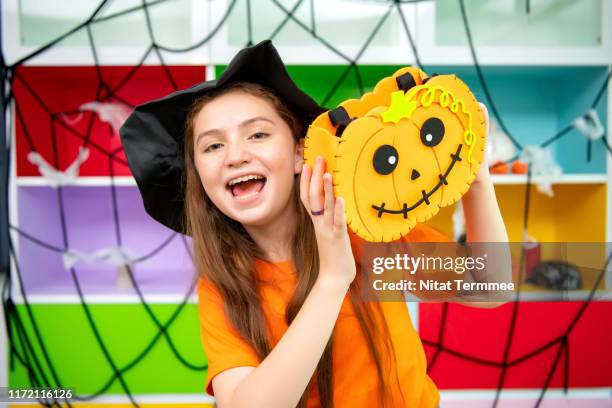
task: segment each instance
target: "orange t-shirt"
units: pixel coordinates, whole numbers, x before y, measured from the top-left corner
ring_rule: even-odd
[[[339,408],[346,407],[375,407],[379,405],[375,363],[370,354],[347,293],[344,299],[335,328],[333,355],[333,369],[334,405]],[[212,379],[222,371],[239,366],[258,366],[260,361],[252,347],[241,337],[226,316],[221,296],[217,288],[207,280],[200,278],[198,284],[199,314],[203,347],[208,359],[208,369],[205,390],[213,396]],[[395,363],[406,407],[437,407],[439,400],[439,391],[426,372],[426,359],[421,341],[411,322],[406,303],[402,302],[380,302],[381,308],[386,319],[397,360]],[[296,283],[292,262],[283,262],[271,264],[256,259],[256,268],[259,278],[265,281],[260,290],[263,301],[263,307],[273,347],[278,342],[288,327],[285,321],[285,307],[292,294]],[[402,241],[415,242],[448,242],[449,237],[423,224],[418,224]],[[307,407],[320,407],[317,388],[312,386]],[[350,234],[354,255],[358,259],[360,238]],[[391,392],[395,401],[402,401],[396,386]]]

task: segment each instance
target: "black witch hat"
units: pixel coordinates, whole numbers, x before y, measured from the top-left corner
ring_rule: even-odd
[[[206,81],[156,100],[137,106],[121,128],[120,135],[129,166],[138,186],[147,213],[157,221],[178,232],[185,233],[184,222],[184,154],[183,149],[187,116],[192,103],[203,94],[236,82],[245,82],[258,84],[271,89],[306,126],[325,110],[295,84],[289,75],[277,51],[270,41],[266,40],[256,45],[242,49],[232,60],[222,75],[216,80]]]

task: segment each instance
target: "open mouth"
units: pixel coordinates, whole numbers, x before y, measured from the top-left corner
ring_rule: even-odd
[[[266,183],[266,179],[264,176],[257,174],[249,174],[249,175],[238,177],[231,180],[226,184],[226,188],[236,200],[245,201],[255,197],[264,187]]]
[[[403,218],[406,219],[409,212],[413,210],[423,203],[430,205],[429,197],[435,193],[443,184],[448,186],[447,178],[456,162],[463,160],[459,156],[463,144],[459,144],[455,153],[450,154],[452,161],[444,173],[438,175],[440,181],[428,192],[422,189],[422,197],[415,203],[409,206],[404,202],[402,209],[398,210],[386,209],[384,201],[380,206],[372,205],[372,208],[377,211],[378,218],[381,218],[384,213],[393,214],[403,214]]]

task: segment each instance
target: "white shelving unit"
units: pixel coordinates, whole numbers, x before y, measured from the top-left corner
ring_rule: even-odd
[[[2,3],[2,17],[3,43],[6,61],[11,64],[27,56],[88,20],[100,4],[100,0],[84,0],[77,2],[50,2],[42,0],[7,0]],[[209,31],[208,2],[195,0],[177,0],[161,2],[153,0],[147,0],[156,43],[162,47],[160,51],[165,64],[209,64],[207,46],[198,47],[192,50],[178,53],[165,51],[164,48],[180,49],[188,47],[205,37]],[[90,26],[100,64],[107,65],[136,65],[144,56],[151,44],[146,25],[146,18],[140,0],[124,0],[119,2],[111,1],[96,14]],[[39,55],[27,61],[27,65],[54,66],[94,65],[94,58],[89,41],[87,27],[82,27],[68,37]],[[152,51],[144,61],[144,65],[160,65],[159,58]]]
[[[554,181],[553,184],[600,184],[609,182],[606,174],[565,174],[559,179]],[[525,184],[527,181],[527,175],[523,174],[493,174],[492,177],[494,184],[499,185],[504,185]],[[537,184],[539,180],[536,176],[531,181],[532,184]]]
[[[612,19],[612,4],[605,0],[586,0],[578,1],[552,0],[532,3],[532,13],[526,13],[524,0],[464,0],[466,10],[479,62],[484,65],[535,66],[566,65],[607,65],[612,63],[612,27],[609,23]],[[473,65],[473,59],[469,49],[458,0],[440,0],[436,2],[422,2],[417,4],[418,47],[423,63],[427,65]],[[443,23],[444,29],[439,29],[438,23]]]
[[[554,181],[553,184],[598,184],[607,183],[609,179],[606,174],[565,174],[559,179]],[[104,176],[84,176],[78,178],[73,185],[80,187],[93,187],[110,186],[112,178]],[[495,185],[510,185],[525,184],[527,181],[527,176],[523,174],[493,174],[492,179]],[[17,178],[17,186],[22,187],[44,187],[49,185],[43,177],[27,176],[22,176]],[[113,178],[114,185],[118,187],[127,187],[136,186],[136,182],[132,176],[118,176]],[[536,183],[540,180],[536,177],[531,180],[532,184]]]
[[[311,9],[309,2],[302,2],[294,12],[294,18],[289,18],[273,40],[283,59],[286,64],[346,64],[346,58],[354,59],[358,56],[369,35],[390,9],[391,3],[354,0],[315,0]],[[415,60],[414,55],[397,9],[392,9],[377,34],[373,37],[370,44],[360,57],[358,63],[363,64],[404,64]],[[248,41],[247,0],[237,0],[232,13],[225,24],[211,42],[211,63],[216,64],[226,64]],[[286,18],[286,11],[291,11],[294,1],[282,0],[279,7],[271,1],[251,2],[252,28],[252,38],[254,43],[270,37]],[[401,8],[412,35],[416,36],[416,7],[412,4],[402,4]],[[210,16],[222,16],[232,3],[232,0],[211,1]],[[313,15],[316,20],[314,31],[319,39],[313,37],[310,32],[313,28],[312,21]],[[341,56],[327,47],[325,43],[332,44]],[[218,18],[212,17],[215,21],[210,23],[213,27]]]
[[[535,5],[531,16],[520,15],[523,0],[475,0],[465,2],[476,45],[479,62],[484,65],[534,66],[593,65],[612,65],[612,28],[607,22],[612,21],[612,4],[604,0],[550,0]],[[195,45],[220,24],[233,0],[200,1],[194,0],[178,0],[163,2],[148,0],[156,39],[167,64],[225,64],[247,41],[247,0],[236,0],[225,22],[208,43],[187,52],[167,52],[163,48],[185,48]],[[389,3],[367,2],[360,0],[315,0],[312,10],[306,1],[293,14],[303,27],[289,18],[274,40],[287,64],[342,64],[346,61],[328,49],[323,42],[333,44],[341,53],[351,58],[356,56],[372,30],[390,7]],[[6,60],[10,64],[33,52],[48,42],[49,32],[56,38],[90,17],[98,4],[99,0],[55,4],[39,0],[8,0],[3,3],[3,33]],[[437,2],[402,3],[401,8],[424,65],[473,65],[473,60],[468,47],[457,0],[441,0]],[[107,17],[141,6],[140,0],[127,0],[120,2],[111,2],[99,12],[91,26],[100,63],[107,65],[132,65],[138,62],[150,44],[142,10],[134,10],[117,19]],[[414,62],[414,57],[397,9],[394,8],[360,60],[361,64],[405,64]],[[27,65],[93,65],[93,59],[85,28],[28,61]],[[269,37],[285,19],[285,13],[271,1],[251,2],[253,42]],[[502,21],[495,24],[496,31],[506,35],[482,35],[493,21]],[[321,40],[314,39],[311,35],[313,10],[318,25],[314,30]],[[287,0],[280,0],[281,5],[288,11],[295,3]],[[159,64],[158,59],[150,57],[145,64]],[[450,28],[445,31],[436,29],[439,22]],[[588,24],[575,23],[581,18],[589,19]],[[530,39],[535,45],[525,46],[526,38]],[[543,42],[542,38],[551,38],[555,41]],[[436,14],[437,7],[447,12]],[[576,24],[564,25],[568,20]]]
[[[142,300],[135,294],[113,295],[99,295],[85,294],[84,299],[87,304],[140,304]],[[27,296],[28,303],[35,304],[80,304],[80,299],[78,295],[52,295],[32,294]],[[177,294],[147,294],[143,296],[147,304],[179,304],[184,301],[185,297]],[[197,293],[188,297],[187,304],[197,304]],[[25,303],[21,294],[17,294],[14,298],[15,304],[21,304]]]
[[[106,176],[80,176],[73,185],[80,187],[90,187],[111,186],[111,178]],[[20,187],[44,187],[49,185],[43,177],[29,176],[22,176],[17,178],[17,185]],[[117,176],[112,178],[114,185],[122,187],[131,186],[136,186],[136,180],[131,176]]]
[[[536,66],[544,68],[555,66],[612,65],[612,2],[605,0],[585,0],[581,1],[549,0],[544,2],[559,21],[565,21],[566,13],[578,10],[574,17],[586,16],[590,21],[557,27],[554,23],[548,30],[539,21],[547,21],[540,9],[533,17],[513,20],[508,7],[518,8],[523,1],[501,0],[465,0],[473,27],[477,56],[480,63],[487,66]],[[93,12],[99,0],[53,3],[42,0],[4,0],[2,4],[2,25],[5,57],[10,65],[43,46],[46,29],[58,35],[71,27],[75,27]],[[407,3],[400,5],[416,44],[422,65],[473,65],[473,58],[466,43],[457,0],[439,0],[435,2]],[[319,25],[314,31],[349,58],[356,56],[371,30],[389,7],[387,2],[352,0],[314,0],[314,12]],[[180,48],[196,43],[219,24],[232,0],[201,1],[197,0],[177,0],[159,4],[151,2],[156,38],[161,46]],[[103,17],[142,5],[140,0],[112,1],[109,7],[100,12],[100,21],[92,24],[100,65],[133,65],[139,62],[150,43],[142,11],[133,11],[114,22]],[[246,0],[236,0],[234,8],[225,23],[207,44],[186,52],[176,53],[160,50],[165,63],[171,65],[207,65],[207,78],[213,78],[214,68],[210,64],[227,64],[232,56],[247,43]],[[346,64],[345,60],[331,51],[290,19],[274,41],[286,64]],[[386,24],[359,60],[360,64],[394,65],[415,63],[415,58],[396,8],[388,16]],[[26,62],[27,65],[48,66],[93,65],[94,60],[87,37],[87,30],[83,28],[72,39],[64,41]],[[605,174],[565,174],[555,184],[608,185],[605,220],[606,241],[612,241],[612,159],[607,154]],[[283,20],[285,14],[270,1],[251,1],[254,42],[268,37]],[[18,225],[17,189],[21,187],[45,187],[48,183],[42,177],[16,177],[16,156],[13,148],[10,217],[11,224]],[[516,43],[501,37],[483,40],[482,31],[487,29],[487,19],[495,22],[495,10],[507,11],[499,30],[517,36]],[[87,303],[135,304],[141,301],[135,294],[119,295],[85,295]],[[77,295],[53,295],[31,294],[27,299],[33,304],[76,304],[80,301]],[[553,33],[558,43],[542,43],[532,46],[521,44],[522,38],[533,34],[534,30],[541,35]],[[79,177],[75,187],[102,187],[111,185],[110,177]],[[148,303],[180,303],[184,297],[176,294],[144,294]],[[526,182],[526,175],[493,175],[495,185],[520,185]],[[458,18],[447,41],[440,42],[438,26],[447,16]],[[607,139],[612,146],[612,81],[607,89]],[[311,30],[312,12],[307,1],[294,14]],[[136,188],[134,178],[114,177],[113,182],[117,187]],[[547,293],[530,293],[522,295],[525,300],[551,300]],[[580,44],[568,42],[580,29],[585,31]],[[15,302],[22,303],[17,279],[13,279]],[[143,63],[158,66],[159,58],[152,52]],[[438,7],[452,8],[443,16],[437,15]],[[292,0],[281,0],[288,10],[296,3]],[[12,241],[18,245],[19,235],[11,230]],[[607,274],[607,288],[612,287],[612,275]],[[197,303],[197,295],[192,295],[187,302]],[[124,37],[119,39],[121,46],[116,45],[118,32]],[[578,293],[575,300],[581,300],[585,297]],[[592,7],[598,7],[599,13],[592,13]],[[54,27],[67,27],[57,31]],[[13,134],[12,147],[16,142]]]

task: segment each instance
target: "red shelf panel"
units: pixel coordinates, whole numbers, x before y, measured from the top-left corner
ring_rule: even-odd
[[[139,66],[126,82],[124,80],[134,68],[126,66],[99,67],[99,73],[96,68],[91,66],[75,67],[33,67],[27,66],[18,68],[14,84],[14,91],[16,103],[24,122],[15,117],[16,129],[17,176],[40,176],[38,169],[28,161],[27,155],[31,150],[23,124],[24,123],[35,149],[49,163],[54,164],[51,125],[53,116],[55,120],[55,133],[58,149],[58,168],[63,170],[74,161],[87,133],[89,122],[93,119],[89,159],[81,167],[80,176],[106,176],[110,175],[108,152],[119,150],[115,155],[113,171],[116,176],[130,175],[121,146],[119,135],[114,132],[109,124],[101,121],[97,114],[90,112],[63,114],[77,111],[82,104],[96,100],[97,92],[100,81],[98,75],[102,77],[105,84],[111,89],[118,99],[134,106],[152,99],[158,98],[172,92],[174,88],[162,66]],[[167,68],[178,88],[186,88],[205,79],[205,66],[169,66]],[[98,99],[103,100],[109,96],[103,87]],[[68,129],[73,129],[77,134]]]
[[[612,302],[590,302],[567,336],[569,353],[568,387],[612,387],[612,372],[609,368],[612,363],[612,330]],[[503,357],[511,325],[513,302],[495,309],[483,309],[454,304],[448,305],[442,344],[447,349],[486,360],[500,362]],[[514,361],[562,336],[568,329],[584,303],[580,302],[520,302],[508,361]],[[434,346],[424,345],[430,366],[430,374],[437,385],[443,389],[497,389],[502,368],[468,360],[444,351],[440,352],[432,366],[432,359],[436,351]],[[556,343],[543,351],[507,369],[502,388],[542,388],[556,356],[560,343]],[[442,318],[443,304],[421,304],[419,308],[419,331],[423,340],[437,342]],[[565,371],[564,353],[562,353],[553,375],[550,387],[563,387]]]

